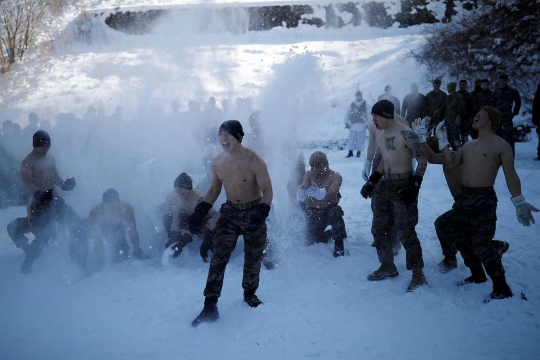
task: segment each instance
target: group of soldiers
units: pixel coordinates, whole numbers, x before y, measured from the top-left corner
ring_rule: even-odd
[[[425,117],[409,122],[396,113],[395,104],[383,98],[370,109],[373,119],[367,125],[370,135],[368,154],[373,153],[373,162],[367,160],[362,175],[366,181],[360,192],[365,199],[370,198],[373,215],[372,232],[380,266],[367,277],[370,282],[399,276],[394,260],[396,244],[401,243],[406,253],[406,268],[412,271],[412,279],[406,291],[414,291],[427,283],[423,270],[422,247],[415,230],[418,219],[418,195],[428,163],[441,164],[455,201],[452,209],[437,219],[435,224],[445,258],[439,265],[440,272],[448,272],[457,266],[456,253],[460,252],[472,275],[458,285],[487,282],[486,271],[493,283],[492,299],[508,298],[513,295],[506,281],[501,255],[508,249],[509,243],[494,240],[497,198],[492,186],[501,165],[505,173],[518,221],[528,227],[534,220],[530,212],[539,210],[525,201],[514,165],[511,145],[495,134],[502,122],[502,113],[491,106],[483,106],[474,117],[471,127],[479,133],[477,139],[467,142],[457,151],[451,151],[448,130],[444,122]],[[244,300],[251,308],[263,304],[256,294],[261,266],[268,246],[266,221],[272,210],[273,189],[266,163],[259,154],[243,145],[244,131],[240,121],[227,120],[216,130],[222,151],[210,161],[208,189],[204,192],[194,189],[191,177],[184,172],[174,180],[174,190],[167,196],[163,220],[168,240],[166,245],[173,250],[172,257],[177,257],[196,234],[201,238],[200,253],[203,260],[207,261],[209,249],[213,252],[204,293],[205,298],[203,310],[193,321],[193,326],[219,319],[217,303],[220,296],[226,267],[240,235],[244,238],[245,259],[243,277]],[[56,236],[56,223],[63,224],[70,232],[70,257],[87,273],[88,237],[93,238],[99,267],[103,266],[103,239],[107,238],[112,246],[113,261],[122,261],[128,257],[129,249],[125,235],[127,230],[132,243],[134,255],[141,259],[147,258],[140,246],[133,207],[120,199],[118,191],[110,188],[103,193],[102,201],[92,209],[87,220],[82,220],[55,191],[55,186],[70,192],[77,186],[74,178],[61,180],[54,159],[48,152],[52,143],[48,132],[40,130],[33,134],[33,149],[21,163],[21,177],[32,198],[27,207],[27,216],[17,219],[8,225],[8,232],[17,246],[23,249],[27,255],[20,271],[29,272],[34,261],[50,239]],[[317,151],[310,155],[308,172],[301,156],[288,186],[291,203],[305,216],[308,244],[334,241],[334,257],[345,256],[344,241],[347,237],[343,209],[339,206],[342,176],[331,169],[325,153]],[[224,187],[226,200],[217,211],[213,208]],[[34,233],[35,238],[31,243],[24,234]],[[429,130],[434,129],[435,137],[428,137]],[[363,107],[360,93],[359,110]]]

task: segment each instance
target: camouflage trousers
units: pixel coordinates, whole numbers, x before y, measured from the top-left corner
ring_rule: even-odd
[[[514,116],[510,113],[502,113],[502,120],[500,128],[496,130],[497,135],[503,138],[507,142],[511,145],[514,157],[515,157],[515,142],[513,124],[513,118]]]
[[[339,205],[330,205],[323,209],[307,209],[306,212],[308,244],[311,245],[315,243],[324,242],[325,244],[328,240],[324,231],[326,227],[330,225],[332,228],[332,238],[337,242],[343,242],[347,235],[343,218],[344,213],[342,209]]]
[[[504,275],[505,271],[498,253],[493,244],[492,240],[495,234],[497,217],[496,212],[498,200],[493,187],[471,188],[463,186],[456,197],[453,208],[447,216],[449,226],[451,227],[457,248],[460,252],[464,260],[465,265],[470,268],[483,264],[486,272],[491,277]]]
[[[216,225],[213,231],[213,240],[214,254],[211,261],[206,286],[204,292],[204,297],[220,296],[224,279],[225,270],[230,258],[231,254],[235,248],[239,236],[243,234],[244,240],[244,252],[245,250],[244,262],[242,286],[245,292],[255,293],[259,285],[259,277],[262,261],[267,239],[267,227],[265,223],[257,231],[248,231],[246,228],[248,225],[250,215],[256,212],[256,208],[247,209],[243,210],[237,209],[225,202],[220,208],[221,216]]]
[[[374,237],[377,252],[380,263],[390,263],[394,262],[392,229],[395,229],[398,239],[403,246],[406,252],[406,266],[408,270],[422,269],[424,266],[422,254],[422,249],[415,228],[418,222],[418,216],[417,201],[410,204],[404,203],[399,192],[408,186],[409,179],[403,179],[390,181],[383,180],[379,181],[374,190],[371,205],[373,213],[373,219],[371,231]]]

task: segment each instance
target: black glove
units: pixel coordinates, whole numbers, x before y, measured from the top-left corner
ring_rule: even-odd
[[[368,180],[362,188],[361,191],[361,196],[366,199],[371,197],[373,191],[375,186],[379,181],[382,177],[382,174],[376,171],[368,178]]]
[[[194,210],[193,214],[190,215],[188,221],[189,227],[189,231],[193,234],[198,234],[202,232],[201,228],[204,219],[213,205],[203,201],[197,205]]]
[[[143,253],[142,249],[140,247],[135,249],[133,253],[137,258],[142,260],[149,259],[150,257]]]
[[[213,231],[211,230],[207,230],[200,248],[200,255],[205,263],[208,262],[208,253],[209,249],[213,253],[214,252],[212,239],[213,241]]]
[[[264,224],[266,219],[268,216],[271,209],[269,205],[265,203],[262,203],[257,206],[257,211],[249,216],[249,224],[245,229],[248,231],[252,232],[256,231]]]
[[[71,191],[75,188],[76,184],[74,177],[72,177],[63,182],[62,186],[61,184],[61,189],[64,191]]]
[[[176,244],[175,242],[171,247],[174,251],[174,252],[171,256],[172,258],[176,258],[180,255],[182,251],[185,246],[193,241],[193,239],[191,235],[186,233],[182,235],[181,233],[176,231],[172,231],[171,234],[171,238],[176,240]]]
[[[423,177],[419,176],[420,175],[416,175],[411,178],[407,187],[399,191],[399,195],[400,194],[402,199],[405,204],[411,204],[415,201],[417,200],[419,192],[420,187],[423,180]]]

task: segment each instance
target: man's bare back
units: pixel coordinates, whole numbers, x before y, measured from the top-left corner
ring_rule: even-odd
[[[122,201],[118,202],[120,203],[115,204],[101,203],[96,205],[90,212],[90,221],[91,225],[96,227],[107,226],[129,225],[134,223],[135,214],[132,206]]]

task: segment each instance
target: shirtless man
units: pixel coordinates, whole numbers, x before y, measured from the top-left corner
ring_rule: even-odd
[[[501,261],[501,257],[495,248],[492,239],[495,233],[496,225],[496,209],[498,200],[493,187],[498,171],[502,165],[505,175],[507,186],[512,196],[511,200],[515,207],[518,221],[525,226],[529,226],[530,222],[534,222],[531,211],[540,211],[533,206],[526,202],[521,192],[521,182],[515,170],[512,149],[510,145],[495,133],[501,123],[502,116],[500,112],[491,106],[484,106],[476,116],[473,122],[473,128],[479,131],[478,139],[466,142],[464,146],[454,154],[448,148],[448,143],[444,126],[439,124],[436,130],[439,146],[444,158],[445,164],[450,168],[463,164],[462,177],[462,187],[456,197],[453,207],[452,218],[457,247],[463,257],[465,265],[471,270],[471,276],[459,282],[457,286],[472,283],[482,283],[487,281],[482,264],[493,283],[492,299],[499,299],[513,297],[512,292],[506,281],[504,268]]]
[[[376,145],[376,135],[378,131],[376,127],[373,119],[368,122],[369,143],[368,145],[367,154],[362,175],[363,179],[367,182],[372,170],[372,162],[375,155]],[[401,244],[398,239],[394,228],[391,232],[393,241],[393,248],[394,256],[397,255],[401,247]],[[409,124],[407,120],[398,114],[394,113],[394,117],[395,121],[409,127]],[[376,247],[375,241],[373,241],[372,246]],[[373,195],[372,200],[373,202]]]
[[[224,152],[212,160],[211,165],[212,177],[211,186],[205,196],[204,201],[198,204],[189,219],[189,228],[192,233],[200,233],[202,222],[221,192],[221,187],[225,188],[227,202],[220,207],[221,215],[214,229],[213,243],[215,251],[210,265],[206,287],[204,291],[205,300],[203,309],[191,325],[195,327],[202,322],[212,322],[219,318],[217,303],[222,288],[225,269],[236,244],[239,235],[243,235],[245,252],[244,271],[242,285],[244,292],[244,300],[250,307],[256,307],[262,303],[255,294],[259,284],[259,275],[265,247],[267,227],[265,222],[270,211],[273,194],[272,185],[265,162],[254,152],[241,144],[244,134],[240,121],[228,120],[221,124],[219,131],[219,139]]]
[[[120,200],[118,192],[111,188],[104,192],[102,198],[102,202],[94,207],[90,212],[89,218],[89,222],[91,234],[94,240],[94,246],[97,257],[98,269],[102,269],[104,264],[104,245],[103,238],[106,238],[110,243],[112,254],[112,260],[116,263],[127,260],[129,252],[129,246],[126,240],[125,233],[127,229],[133,248],[133,254],[141,260],[150,258],[144,254],[140,246],[139,235],[136,227],[135,212],[132,206],[125,202]]]
[[[165,246],[167,247],[171,245],[174,251],[172,257],[175,258],[179,256],[185,246],[193,241],[193,234],[188,232],[189,228],[188,220],[197,205],[202,202],[204,198],[204,194],[197,190],[193,189],[193,182],[191,178],[187,173],[183,172],[174,180],[174,190],[167,195],[166,204],[172,213],[164,215],[164,225],[168,234],[168,241]],[[204,233],[204,239],[201,245],[200,254],[204,262],[207,262],[208,250],[212,250],[212,232],[210,224],[216,212],[210,210],[204,219],[202,232]]]
[[[325,233],[325,229],[328,225],[332,225],[331,235],[335,242],[334,253],[334,257],[344,256],[344,239],[347,238],[343,217],[344,213],[342,209],[338,204],[341,196],[339,192],[342,182],[342,178],[340,174],[330,169],[326,154],[317,150],[310,157],[309,162],[311,169],[305,173],[302,183],[298,189],[297,193],[297,197],[299,201],[305,202],[306,206],[308,242],[309,245],[320,242],[326,243],[329,239]]]
[[[377,152],[374,159],[375,172],[371,175],[361,191],[362,196],[366,199],[374,194],[372,201],[373,218],[372,231],[376,244],[378,256],[381,263],[380,268],[368,276],[368,280],[377,281],[400,275],[394,263],[394,257],[392,249],[392,238],[390,230],[395,227],[398,237],[406,251],[406,266],[408,270],[412,270],[413,275],[407,291],[413,291],[417,288],[427,283],[422,270],[424,265],[421,246],[415,230],[418,219],[417,201],[419,191],[427,165],[427,161],[417,136],[411,128],[401,124],[394,120],[393,104],[387,100],[381,100],[373,106],[372,111],[374,122],[378,130],[377,137]],[[413,156],[419,164],[414,172],[412,166]]]
[[[443,166],[443,171],[447,184],[452,195],[455,199],[462,185],[462,165],[450,168],[445,165],[444,159],[438,146],[438,141],[436,136],[427,138],[427,132],[426,127],[429,126],[430,118],[426,117],[427,118],[414,120],[413,128],[418,136],[429,164],[439,164]],[[454,233],[454,225],[452,221],[453,210],[450,210],[437,218],[434,224],[444,257],[443,261],[437,265],[440,273],[446,273],[458,267],[456,257],[457,251]],[[510,247],[508,242],[497,240],[493,240],[493,244],[501,257]]]
[[[51,144],[51,139],[47,132],[40,130],[33,135],[33,149],[21,164],[21,176],[24,184],[33,197],[30,204],[30,208],[47,208],[40,215],[40,228],[51,226],[56,222],[62,223],[70,231],[70,258],[76,262],[86,274],[86,258],[88,251],[84,224],[72,208],[65,204],[64,200],[58,196],[54,190],[55,185],[59,187],[64,191],[72,191],[76,184],[75,179],[71,178],[64,181],[59,176],[53,156],[48,154]],[[40,253],[26,252],[27,259],[32,261],[26,261],[21,271],[26,273],[30,272],[33,261]]]

